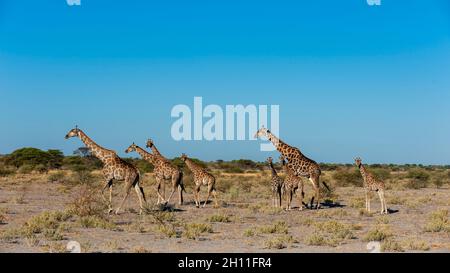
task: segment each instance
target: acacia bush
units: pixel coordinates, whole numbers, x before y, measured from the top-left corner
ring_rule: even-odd
[[[62,152],[58,150],[53,150],[43,151],[36,148],[27,147],[16,150],[12,153],[4,157],[3,161],[6,165],[13,166],[19,168],[23,166],[29,166],[24,168],[31,171],[35,169],[42,172],[51,169],[57,169],[61,167],[63,162],[64,156]]]

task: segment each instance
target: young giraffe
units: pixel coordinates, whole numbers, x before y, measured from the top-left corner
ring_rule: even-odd
[[[282,205],[282,191],[284,184],[284,182],[282,178],[278,176],[278,174],[273,165],[273,162],[272,157],[268,157],[270,158],[267,158],[267,161],[271,170],[272,177],[271,178],[271,185],[272,199],[272,203],[274,207],[281,207]]]
[[[217,193],[215,188],[215,184],[216,180],[214,176],[206,171],[204,168],[195,163],[183,153],[181,156],[181,159],[187,166],[192,172],[195,185],[194,194],[195,203],[197,208],[199,208],[201,204],[200,197],[200,191],[202,184],[208,187],[207,197],[203,205],[205,207],[212,193],[215,201],[215,205],[218,206],[217,197]]]
[[[182,169],[175,165],[169,160],[162,155],[156,147],[151,139],[147,139],[146,147],[151,149],[153,154],[162,160],[169,163],[172,169],[173,176],[172,179],[172,192],[167,202],[170,202],[170,200],[176,189],[178,188],[179,194],[179,205],[183,205],[183,191],[186,191],[185,190],[183,182],[183,174]],[[165,199],[165,184],[163,184],[163,196]]]
[[[179,191],[179,204],[182,204],[183,200],[181,188],[180,186],[182,178],[182,174],[179,169],[171,165],[168,161],[164,161],[158,157],[150,153],[133,143],[125,151],[126,153],[137,152],[143,159],[147,161],[154,166],[154,176],[157,183],[157,191],[158,199],[157,204],[163,203],[167,204],[170,200],[178,187]],[[160,190],[164,180],[171,180],[173,188],[171,194],[169,198],[166,202],[163,196],[161,196]]]
[[[366,201],[366,209],[370,214],[370,200],[370,192],[375,190],[378,194],[380,199],[381,205],[381,214],[388,214],[387,205],[385,199],[384,192],[385,194],[385,186],[384,182],[376,179],[371,173],[367,171],[362,162],[361,157],[360,159],[359,157],[355,159],[355,163],[357,167],[358,167],[360,171],[364,181],[364,185]]]
[[[287,162],[287,167],[293,171],[294,175],[301,177],[305,177],[309,179],[313,186],[315,191],[316,207],[318,210],[320,207],[320,194],[319,181],[321,173],[320,167],[315,161],[308,158],[300,152],[298,148],[290,146],[282,141],[274,135],[266,128],[263,127],[257,131],[254,138],[259,138],[264,136],[268,138],[269,141],[271,141],[278,151],[286,158]],[[311,207],[312,209],[314,197],[311,201]]]
[[[299,190],[301,191],[298,193],[299,199],[299,210],[302,211],[303,209],[304,188],[304,184],[302,179],[294,174],[292,170],[290,170],[287,166],[287,162],[285,161],[285,157],[281,154],[280,158],[284,171],[286,175],[284,182],[284,192],[286,196],[287,206],[286,205],[286,210],[291,210],[291,205],[294,193]]]
[[[102,161],[103,165],[103,175],[105,183],[101,193],[102,193],[102,198],[106,201],[104,194],[104,190],[109,186],[109,192],[108,213],[112,213],[112,192],[113,180],[121,181],[125,181],[125,195],[115,213],[118,214],[129,194],[132,187],[134,187],[139,199],[140,213],[141,214],[144,208],[143,201],[146,202],[145,195],[143,189],[140,185],[140,173],[136,167],[120,158],[114,151],[106,149],[97,144],[93,141],[81,130],[77,127],[69,131],[65,137],[67,139],[73,137],[79,137],[81,141],[82,141],[95,157]]]

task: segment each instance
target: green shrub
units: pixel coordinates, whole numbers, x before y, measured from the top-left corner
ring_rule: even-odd
[[[376,179],[383,181],[387,180],[391,178],[391,173],[389,169],[385,168],[374,168],[369,171],[374,175]]]
[[[360,172],[357,170],[339,169],[333,173],[332,177],[335,181],[337,186],[362,186],[363,184],[363,179],[361,176]]]
[[[32,169],[39,165],[39,169],[59,168],[62,164],[62,162],[64,157],[61,151],[57,150],[53,150],[43,151],[39,149],[29,147],[21,148],[6,156],[4,160],[6,164],[14,166],[18,168],[25,165],[29,165]]]
[[[408,170],[406,177],[407,179],[408,177],[408,181],[405,186],[408,188],[413,189],[418,189],[427,187],[429,181],[430,175],[429,173],[422,169],[416,168]]]
[[[31,173],[34,169],[34,166],[27,164],[23,165],[18,168],[18,173],[23,174],[27,174]]]

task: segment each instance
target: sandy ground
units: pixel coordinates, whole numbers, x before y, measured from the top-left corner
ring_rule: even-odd
[[[378,226],[387,227],[391,234],[390,240],[401,245],[404,251],[450,252],[450,232],[425,232],[425,227],[430,220],[430,214],[435,211],[450,208],[450,189],[446,187],[439,189],[428,188],[417,190],[391,190],[386,193],[390,214],[386,216],[361,214],[361,203],[364,193],[362,188],[352,187],[335,189],[337,206],[324,206],[319,210],[298,210],[298,200],[294,199],[294,210],[286,211],[271,208],[269,194],[252,194],[252,190],[231,196],[227,193],[220,193],[220,207],[215,208],[212,202],[205,208],[196,209],[192,202],[193,198],[189,188],[183,206],[175,205],[176,211],[170,213],[173,218],[169,225],[175,224],[178,235],[170,238],[157,230],[158,225],[151,215],[138,216],[137,212],[137,196],[132,192],[122,214],[105,217],[116,225],[116,229],[82,228],[75,219],[68,220],[66,224],[69,228],[65,231],[63,240],[53,241],[40,236],[38,241],[31,243],[25,238],[18,238],[14,240],[0,240],[0,252],[36,252],[61,251],[70,239],[80,242],[82,251],[91,252],[255,252],[368,252],[365,237],[370,230]],[[73,198],[73,189],[57,182],[47,182],[44,178],[33,175],[0,178],[0,207],[4,220],[0,227],[0,233],[19,228],[31,217],[46,211],[64,210]],[[313,246],[310,241],[311,236],[319,233],[325,236],[333,236],[334,230],[319,232],[316,223],[326,223],[332,221],[342,224],[351,230],[352,235],[332,245],[328,244]],[[185,238],[182,233],[185,223],[206,223],[212,226],[212,232],[203,233],[196,239]],[[287,224],[288,230],[279,234],[259,231],[266,226],[272,225],[280,220]],[[207,219],[216,214],[228,215],[230,222],[212,223]],[[150,202],[156,202],[155,190],[147,183],[143,184]],[[114,204],[117,205],[122,195],[122,185],[114,188]],[[268,241],[288,237],[280,248],[271,246]],[[420,249],[411,249],[410,242],[419,242],[427,247]],[[379,212],[379,202],[374,195],[372,202],[373,211]],[[179,199],[175,196],[171,203],[176,203]],[[307,197],[313,192],[307,190]],[[206,194],[202,192],[203,199]]]

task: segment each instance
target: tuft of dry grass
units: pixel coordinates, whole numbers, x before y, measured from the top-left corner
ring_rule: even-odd
[[[404,250],[401,244],[394,240],[390,238],[389,239],[385,239],[381,244],[381,251],[384,252],[404,252]]]
[[[232,217],[226,214],[214,214],[207,218],[207,221],[215,223],[228,223],[232,222],[231,218]]]
[[[156,229],[157,232],[163,235],[168,238],[170,238],[177,237],[177,233],[175,227],[172,225],[158,225]],[[191,239],[193,238],[188,238]]]
[[[272,225],[263,226],[258,228],[257,231],[258,233],[265,234],[288,234],[288,225],[286,222],[282,221],[278,221]]]
[[[107,219],[95,215],[92,215],[88,216],[84,216],[79,218],[78,222],[82,228],[96,228],[110,230],[116,230],[117,226],[112,222]]]
[[[424,228],[426,232],[450,232],[450,229],[449,214],[447,209],[442,209],[434,212],[429,216],[429,219]]]
[[[373,241],[383,241],[393,236],[392,232],[390,230],[389,226],[385,225],[379,225],[374,228],[370,230],[369,231],[364,237],[364,241],[368,242]]]
[[[137,246],[135,247],[130,251],[133,253],[152,253],[152,251],[145,248],[146,247],[141,246]]]
[[[291,235],[282,235],[280,236],[279,236],[272,238],[269,239],[264,242],[264,247],[268,249],[283,249],[289,246],[291,246],[295,243],[298,243],[298,241],[294,239]]]
[[[430,249],[430,245],[426,242],[417,238],[413,238],[415,239],[409,239],[405,241],[402,242],[403,245],[406,250],[415,251],[429,251]]]
[[[189,223],[184,225],[184,230],[182,234],[183,237],[194,240],[198,239],[202,234],[207,233],[213,233],[213,229],[211,225],[210,224],[200,223]]]

